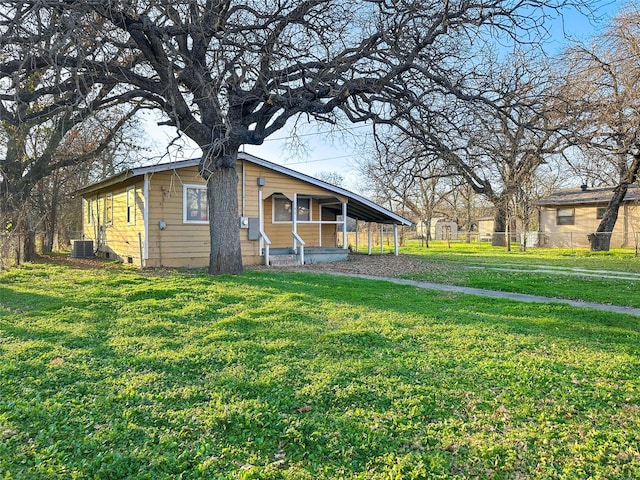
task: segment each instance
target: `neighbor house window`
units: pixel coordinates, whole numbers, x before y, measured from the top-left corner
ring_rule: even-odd
[[[273,196],[273,222],[292,222],[292,201],[283,196]],[[302,197],[297,197],[297,222],[307,222],[311,221],[311,198]]]
[[[126,216],[127,224],[134,225],[136,224],[136,190],[135,186],[127,189],[126,196]]]
[[[183,223],[208,223],[209,218],[207,198],[207,190],[205,185],[183,185]]]
[[[575,221],[575,210],[572,208],[566,208],[564,209],[557,209],[557,225],[573,225]]]
[[[596,217],[597,219],[601,219],[605,217],[604,216],[607,210],[607,207],[598,207],[597,209],[597,213]]]
[[[105,225],[113,225],[113,195],[110,193],[105,195],[104,220]]]

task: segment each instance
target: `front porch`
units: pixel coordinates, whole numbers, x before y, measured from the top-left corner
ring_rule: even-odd
[[[300,249],[296,252],[291,248],[274,248],[270,249],[269,261],[269,265],[274,266],[287,266],[342,261],[346,261],[350,250],[336,247],[307,247],[309,248]]]
[[[372,253],[373,224],[382,231],[386,223],[380,223],[380,216],[374,216],[351,199],[336,195],[335,196],[293,192],[269,192],[269,197],[263,198],[263,189],[258,190],[258,217],[257,228],[253,235],[258,240],[260,256],[264,257],[264,265],[285,266],[340,261],[346,261],[349,251],[348,237],[349,225],[357,230],[359,220],[368,223],[368,254]],[[387,222],[393,226],[394,255],[398,256],[398,223]],[[357,238],[356,245],[351,247],[358,249]]]
[[[248,241],[255,241],[255,254],[262,258],[261,264],[272,265],[285,263],[306,264],[346,260],[349,252],[348,232],[364,222],[369,224],[369,236],[372,237],[371,229],[391,225],[394,232],[394,252],[398,254],[398,225],[411,225],[410,221],[352,192],[280,166],[268,164],[269,168],[287,174],[287,178],[268,175],[256,177],[257,195],[257,218],[251,218],[251,214],[247,214]],[[241,215],[245,215],[245,201],[243,192]]]

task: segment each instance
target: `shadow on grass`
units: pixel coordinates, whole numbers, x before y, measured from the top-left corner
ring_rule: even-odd
[[[556,405],[565,395],[591,415],[625,400],[623,388],[594,391],[591,382],[620,382],[628,372],[617,372],[609,377],[594,368],[594,358],[560,357],[565,346],[589,349],[599,353],[617,351],[638,354],[639,324],[633,317],[585,311],[558,305],[535,305],[432,292],[381,282],[316,275],[251,272],[239,277],[143,277],[110,278],[88,296],[36,298],[28,318],[9,312],[1,324],[9,340],[2,344],[0,415],[4,423],[0,439],[0,470],[16,478],[47,478],[47,472],[75,473],[94,478],[165,478],[180,474],[195,478],[231,478],[242,470],[248,478],[281,478],[284,469],[298,469],[313,477],[336,478],[360,473],[393,471],[411,479],[409,469],[429,464],[429,470],[415,473],[413,477],[460,475],[483,477],[489,467],[496,470],[496,453],[475,447],[470,436],[495,430],[495,411],[516,412],[524,403],[539,406],[539,411],[512,420],[512,431],[540,412],[559,429],[591,428],[591,420],[580,425],[580,411],[570,421]],[[513,444],[504,446],[535,466],[539,438],[529,431],[527,452]],[[7,301],[8,309],[31,302],[19,295]],[[29,350],[27,343],[34,340],[44,351]],[[406,457],[405,467],[393,463]]]
[[[558,303],[541,304],[520,302],[453,293],[433,291],[399,285],[384,281],[375,281],[341,277],[332,277],[327,274],[281,273],[276,274],[251,272],[244,276],[255,286],[266,283],[269,287],[282,292],[289,292],[307,296],[305,300],[318,302],[322,299],[345,305],[355,305],[368,308],[423,315],[425,319],[448,323],[465,324],[479,321],[485,324],[489,321],[493,326],[511,329],[514,333],[551,335],[569,339],[579,338],[586,341],[592,340],[599,344],[604,339],[638,352],[640,329],[640,319],[634,316],[577,308]]]

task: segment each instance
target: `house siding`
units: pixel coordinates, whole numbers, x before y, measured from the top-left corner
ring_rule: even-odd
[[[601,221],[597,217],[597,209],[607,205],[589,204],[591,205],[564,205],[556,207],[543,206],[540,211],[540,230],[542,237],[542,245],[552,247],[589,247],[589,242],[587,235],[595,231]],[[611,243],[612,247],[627,247],[633,245],[635,241],[634,237],[636,233],[640,232],[640,207],[635,204],[626,204],[620,207],[618,219],[612,234]],[[574,223],[570,225],[557,225],[557,208],[574,208]]]
[[[132,180],[116,186],[103,189],[83,198],[83,238],[94,241],[94,248],[110,258],[114,258],[141,266],[140,249],[140,239],[144,243],[144,211],[143,182],[137,182]],[[127,222],[127,197],[129,189],[133,189],[134,211],[130,222]],[[111,214],[112,222],[106,222],[107,198],[111,198],[112,206]],[[89,205],[91,205],[91,220],[89,216]]]
[[[206,267],[209,263],[209,224],[185,223],[183,217],[183,185],[205,185],[204,179],[199,175],[197,167],[185,167],[175,170],[162,171],[148,175],[148,239],[144,237],[144,179],[140,177],[88,194],[84,197],[84,238],[93,239],[100,252],[126,262],[131,258],[136,265],[141,265],[139,233],[143,242],[148,241],[147,249],[148,257],[143,263],[146,267],[178,267],[195,268]],[[311,202],[312,221],[319,221],[319,203],[317,197],[344,200],[332,192],[260,166],[238,160],[238,217],[259,218],[257,177],[262,177],[266,180],[263,188],[264,210],[264,228],[272,243],[271,247],[292,247],[292,223],[272,223],[272,194],[282,194],[291,199],[295,193],[302,196],[315,196]],[[322,225],[322,230],[318,223],[298,223],[297,232],[308,246],[318,246],[322,235],[322,246],[336,246],[336,225]],[[242,228],[240,232],[241,248],[244,265],[262,264],[264,260],[259,251],[259,241],[248,239],[248,229]],[[135,225],[127,223],[127,187],[135,186],[136,206]],[[113,199],[113,223],[106,226],[103,221],[106,194],[111,194]],[[91,199],[94,210],[103,212],[99,226],[96,222],[88,223],[87,204]],[[324,219],[335,220],[335,215],[323,212]],[[165,224],[164,230],[159,227],[161,221]]]

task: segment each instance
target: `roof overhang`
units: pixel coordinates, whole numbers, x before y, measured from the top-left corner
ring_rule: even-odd
[[[249,154],[242,152],[238,152],[238,160],[245,161],[291,177],[326,190],[334,194],[339,198],[346,199],[348,217],[368,222],[403,225],[410,226],[413,222],[361,196],[343,188],[328,183],[313,177]],[[196,166],[200,164],[199,158],[130,169],[76,191],[76,195],[84,195],[107,188],[125,181],[129,179],[147,174]]]
[[[578,189],[569,189],[556,191],[538,201],[537,205],[543,207],[578,206],[583,205],[607,205],[611,199],[614,191],[614,187],[596,187],[598,188]],[[640,190],[638,186],[633,184],[629,186],[623,202],[627,203],[640,201]]]

